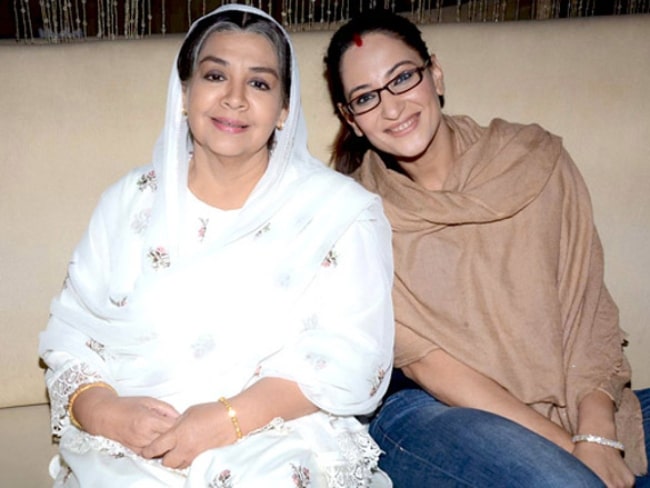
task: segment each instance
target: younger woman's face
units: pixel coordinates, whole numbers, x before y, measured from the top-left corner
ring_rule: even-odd
[[[394,95],[386,90],[380,92],[381,103],[371,111],[358,115],[351,115],[343,113],[352,128],[358,136],[364,135],[375,148],[392,155],[399,161],[415,161],[425,156],[430,151],[441,120],[441,114],[438,96],[443,94],[442,70],[433,56],[431,66],[424,70],[422,82],[414,88],[402,94]],[[419,54],[401,40],[379,32],[363,34],[360,44],[351,45],[341,58],[341,76],[347,103],[368,91],[382,88],[395,78],[424,64]]]
[[[198,55],[196,67],[191,79],[184,85],[184,106],[188,114],[188,121],[193,137],[195,154],[200,152],[225,160],[246,163],[255,158],[268,159],[267,142],[276,126],[286,118],[287,111],[283,106],[282,87],[278,58],[270,41],[260,34],[226,31],[213,33],[205,42]]]

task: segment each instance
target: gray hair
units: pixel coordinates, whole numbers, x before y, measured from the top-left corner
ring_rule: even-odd
[[[263,36],[271,43],[278,58],[279,70],[283,99],[283,105],[286,109],[289,104],[291,84],[291,53],[289,43],[281,29],[272,21],[264,17],[259,16],[253,13],[237,11],[227,11],[219,14],[209,15],[200,20],[188,34],[180,49],[177,61],[177,70],[182,83],[188,81],[193,75],[197,66],[199,54],[207,39],[215,32],[246,32],[253,33]]]

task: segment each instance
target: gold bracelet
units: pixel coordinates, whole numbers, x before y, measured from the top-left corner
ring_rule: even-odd
[[[74,403],[80,394],[87,390],[92,388],[97,387],[108,389],[116,393],[115,389],[111,386],[106,383],[102,382],[93,382],[81,386],[70,396],[68,404],[67,411],[71,424],[78,428],[78,429],[82,430],[82,426],[75,417],[73,413],[73,407]]]
[[[224,405],[227,409],[227,413],[234,427],[236,434],[238,440],[243,437],[236,412],[229,402],[225,397],[220,397],[218,401]]]

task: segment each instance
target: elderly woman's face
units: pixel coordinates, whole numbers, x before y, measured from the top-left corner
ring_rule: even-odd
[[[288,114],[282,103],[282,88],[277,55],[271,43],[261,34],[225,31],[212,34],[205,42],[198,55],[194,73],[184,87],[184,107],[188,114],[188,121],[193,136],[195,152],[204,151],[221,159],[244,163],[255,157],[268,157],[267,143],[274,129],[283,122]]]

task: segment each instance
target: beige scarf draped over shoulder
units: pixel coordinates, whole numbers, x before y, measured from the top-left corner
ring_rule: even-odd
[[[639,402],[628,387],[630,368],[621,348],[625,336],[618,326],[618,310],[603,282],[603,251],[594,225],[589,194],[581,176],[559,139],[536,125],[517,125],[497,119],[483,128],[467,117],[444,117],[451,130],[458,158],[442,190],[430,192],[398,172],[388,169],[377,154],[369,151],[355,177],[369,189],[381,195],[394,233],[395,282],[393,295],[396,319],[396,367],[402,367],[439,348],[494,380],[524,402],[573,433],[577,426],[577,406],[584,395],[598,388],[610,395],[618,405],[617,420],[619,437],[626,447],[626,461],[637,474],[646,470]]]

